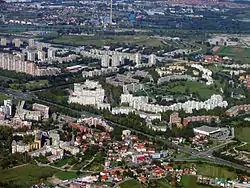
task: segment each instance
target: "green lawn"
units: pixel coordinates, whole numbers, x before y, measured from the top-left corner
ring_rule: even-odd
[[[250,143],[247,144],[241,147],[235,148],[240,151],[245,151],[250,152]]]
[[[10,97],[6,95],[0,93],[0,102],[4,100],[11,98]]]
[[[175,164],[174,163],[174,167],[177,168],[181,167],[182,168],[190,167],[194,166],[197,170],[197,174],[210,177],[215,177],[235,179],[237,178],[237,174],[228,170],[227,167],[223,167],[211,164],[206,163],[200,164],[193,162],[189,162],[191,163],[185,162],[187,163]]]
[[[56,177],[62,180],[66,180],[76,178],[78,177],[76,173],[74,172],[68,172],[60,171],[54,174],[55,176]]]
[[[73,46],[84,45],[90,45],[101,46],[115,44],[121,43],[132,44],[136,44],[142,46],[142,45],[154,47],[154,46],[158,46],[163,45],[162,42],[157,39],[151,38],[150,38],[146,35],[132,35],[112,36],[74,36],[64,35],[66,36],[62,36],[54,40],[51,41],[53,42],[62,44],[75,45]]]
[[[65,158],[64,158],[55,162],[54,165],[54,166],[59,167],[61,167],[71,162],[73,159],[69,157]]]
[[[0,183],[5,184],[11,184],[20,185],[15,187],[28,187],[32,184],[40,183],[45,181],[48,177],[52,177],[55,172],[56,174],[57,170],[54,169],[49,167],[40,167],[30,164],[12,169],[1,170],[0,173]]]
[[[142,186],[138,181],[134,180],[129,180],[121,184],[120,185],[121,188],[141,188]]]
[[[27,83],[23,84],[11,84],[11,88],[16,89],[24,89],[22,88],[31,89],[40,88],[44,86],[48,85],[48,80],[40,80],[36,81],[31,81]]]
[[[240,139],[238,140],[245,142],[250,142],[250,127],[236,127],[235,129],[235,133],[236,139]]]
[[[190,175],[186,175],[184,176],[183,176],[181,180],[181,184],[182,184],[184,188],[211,188],[211,186],[201,185],[197,184],[197,177],[195,176]]]
[[[250,61],[250,49],[248,48],[241,48],[225,46],[225,47],[220,48],[220,49],[216,54],[223,56],[227,56],[233,58],[233,59],[242,61],[242,63],[248,63],[244,61]]]
[[[207,99],[211,97],[212,95],[217,93],[213,87],[214,86],[207,86],[207,85],[196,82],[187,81],[185,82],[179,82],[183,84],[182,85],[174,86],[175,87],[168,89],[172,92],[176,92],[185,93],[187,87],[188,89],[189,87],[190,93],[197,92],[198,92],[202,100]]]
[[[229,178],[233,179],[237,178],[237,174],[234,174],[236,173],[230,171],[225,167],[216,166],[208,164],[201,164],[197,165],[198,170],[198,174],[205,176],[212,177]]]

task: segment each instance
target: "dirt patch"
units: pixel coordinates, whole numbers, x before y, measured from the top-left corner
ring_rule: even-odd
[[[211,50],[214,52],[215,52],[219,51],[220,47],[218,46],[215,47]]]

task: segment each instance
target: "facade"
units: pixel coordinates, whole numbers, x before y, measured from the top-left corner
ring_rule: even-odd
[[[32,110],[41,112],[43,120],[44,119],[48,119],[49,117],[49,107],[41,104],[35,103],[34,102],[32,109]]]
[[[204,134],[205,135],[210,136],[210,135],[215,133],[220,132],[220,128],[211,127],[207,126],[200,126],[202,127],[195,128],[193,129],[194,133]]]
[[[128,104],[131,107],[135,110],[142,111],[157,113],[163,112],[168,110],[175,111],[183,110],[187,113],[192,113],[193,109],[198,110],[203,109],[210,110],[219,107],[225,108],[228,104],[227,101],[223,101],[223,99],[221,95],[212,95],[211,98],[205,101],[199,101],[201,102],[195,101],[189,101],[189,100],[183,103],[176,103],[169,106],[164,106],[156,104],[149,104],[148,101],[148,97],[146,96],[134,96],[131,94],[122,94],[121,97],[121,104],[124,103]]]
[[[234,106],[229,109],[226,111],[226,115],[232,117],[232,116],[236,116],[238,115],[240,111],[244,111],[246,112],[250,110],[250,105],[248,104],[244,105],[240,105]]]
[[[107,103],[104,103],[105,98],[105,92],[101,85],[98,82],[87,80],[86,81],[84,84],[75,83],[74,86],[74,91],[70,94],[68,102],[71,103],[77,103],[83,105],[89,105],[97,107],[98,105],[101,106],[101,104],[105,104]],[[108,103],[106,107],[109,109],[110,108],[110,104],[109,106]]]
[[[35,46],[35,42],[34,39],[28,39],[28,44],[30,48],[33,48]]]
[[[1,46],[6,46],[7,44],[7,39],[5,38],[1,38]]]
[[[17,38],[16,38],[12,40],[12,42],[16,48],[20,48],[21,44],[21,40]]]
[[[48,51],[48,58],[52,59],[55,58],[55,50],[53,48],[49,48]]]
[[[214,120],[216,122],[220,121],[219,120],[219,116],[193,116],[191,117],[187,117],[183,119],[183,123],[184,125],[188,125],[189,123],[200,122],[206,122],[208,123]]]
[[[0,68],[4,70],[10,70],[18,72],[22,72],[30,75],[37,76],[43,76],[56,75],[62,72],[61,71],[59,68],[49,67],[40,67],[32,61],[25,61],[24,58],[23,54],[14,54],[0,53]],[[34,53],[32,52],[28,52],[30,55],[29,59],[34,59]]]
[[[156,63],[156,55],[152,54],[150,56],[149,54],[148,63],[150,65],[155,65]]]

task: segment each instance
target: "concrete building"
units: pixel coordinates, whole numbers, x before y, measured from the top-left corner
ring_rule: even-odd
[[[153,65],[157,64],[156,63],[156,55],[152,54],[150,56],[149,54],[148,60],[148,64]]]
[[[28,39],[28,45],[31,49],[32,48],[35,46],[35,42],[34,39]]]
[[[46,59],[46,55],[44,51],[38,50],[37,55],[38,53],[38,60],[44,61]]]
[[[1,38],[1,46],[7,46],[7,39],[5,38]]]
[[[41,104],[35,103],[34,103],[32,107],[32,110],[41,112],[43,120],[44,119],[48,119],[49,117],[49,109],[51,109],[47,106]]]
[[[212,134],[219,132],[220,132],[220,128],[214,127],[204,126],[200,126],[202,127],[195,128],[193,129],[194,133],[203,134],[209,136]]]
[[[231,117],[236,116],[242,111],[242,112],[246,112],[250,111],[250,105],[248,104],[244,104],[246,105],[237,105],[232,107],[226,111],[226,115]]]
[[[35,61],[36,56],[36,52],[33,50],[28,50],[27,53],[27,60],[29,61],[33,61],[31,62]]]
[[[16,48],[20,48],[21,44],[21,40],[18,38],[16,38],[12,40],[12,42]]]
[[[141,64],[141,54],[140,53],[136,53],[134,56],[135,60],[134,58],[134,61],[136,65],[137,66]]]
[[[5,112],[7,116],[12,116],[13,114],[12,110],[13,111],[12,105],[13,106],[12,100],[10,99],[6,100],[4,100],[4,106],[6,110],[6,112]]]
[[[18,72],[21,72],[35,76],[43,76],[56,75],[61,73],[61,69],[60,68],[48,67],[38,67],[34,62],[30,61],[25,61],[24,59],[24,55],[19,53],[16,54],[0,53],[0,68],[4,69],[5,70],[10,70]],[[34,54],[30,54],[30,59],[34,59]]]
[[[105,98],[105,92],[101,85],[97,82],[88,80],[86,80],[84,84],[75,83],[74,86],[74,91],[71,92],[68,102],[71,103],[77,103],[83,105],[91,105],[96,107],[99,106],[100,108],[102,103],[103,105]],[[110,105],[107,104],[106,108],[110,109]]]
[[[48,51],[48,58],[52,59],[55,58],[55,50],[53,48],[49,48]]]

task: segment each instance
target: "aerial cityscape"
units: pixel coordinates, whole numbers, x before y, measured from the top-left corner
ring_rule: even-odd
[[[238,0],[96,0],[89,1],[67,0],[0,0],[0,187],[7,188],[175,188],[207,188],[211,187],[238,188],[250,188],[250,1]]]

